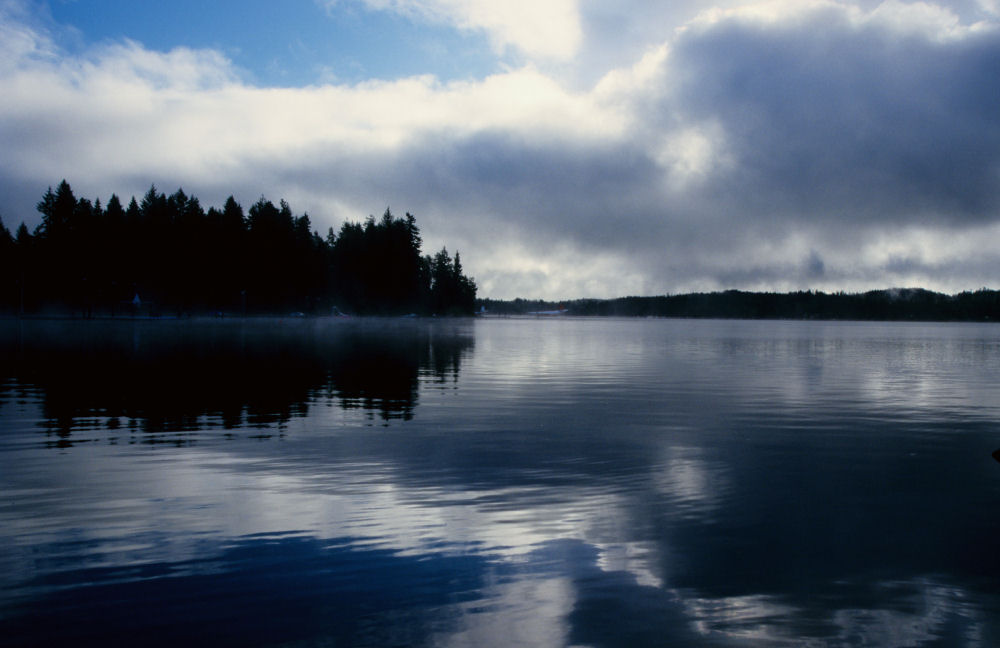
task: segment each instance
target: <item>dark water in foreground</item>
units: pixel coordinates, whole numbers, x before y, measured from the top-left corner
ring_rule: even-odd
[[[1000,445],[1000,325],[555,319],[459,321],[0,322],[0,645],[313,645],[550,646],[757,645],[1000,646],[1000,464],[990,456]]]

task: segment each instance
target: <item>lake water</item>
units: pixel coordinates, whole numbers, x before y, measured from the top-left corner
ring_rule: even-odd
[[[1000,465],[990,454],[1000,447],[1000,325],[970,324],[577,319],[474,320],[279,320],[180,322],[0,322],[0,643],[5,645],[576,646],[922,646],[1000,646]]]

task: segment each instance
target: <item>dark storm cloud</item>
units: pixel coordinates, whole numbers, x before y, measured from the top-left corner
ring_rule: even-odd
[[[560,142],[534,143],[502,133],[488,133],[452,142],[446,148],[427,151],[420,158],[407,156],[405,183],[414,193],[432,177],[434,194],[478,206],[479,210],[496,213],[498,218],[544,240],[572,240],[581,245],[620,248],[635,244],[643,235],[643,226],[649,224],[648,214],[636,210],[635,199],[657,181],[658,169],[641,150],[619,144],[579,144]]]
[[[649,220],[649,188],[659,181],[660,171],[643,151],[632,145],[551,141],[528,141],[514,133],[497,131],[462,137],[428,137],[391,152],[343,155],[317,151],[321,164],[315,158],[282,174],[281,183],[295,183],[303,190],[322,181],[336,188],[337,193],[361,202],[368,200],[373,212],[388,204],[396,210],[410,210],[425,214],[426,221],[437,228],[469,235],[503,229],[522,231],[528,241],[544,246],[560,239],[582,245],[626,250],[650,234],[643,226],[657,226]],[[368,190],[374,184],[376,197]]]
[[[925,238],[968,237],[970,229],[995,226],[1000,200],[1000,37],[995,30],[939,32],[853,15],[842,6],[829,6],[770,23],[737,17],[691,27],[676,38],[654,86],[636,94],[634,138],[595,146],[567,146],[565,142],[526,142],[514,136],[487,134],[415,151],[418,161],[404,172],[416,194],[431,176],[436,195],[454,197],[511,224],[538,247],[569,240],[579,249],[620,253],[624,266],[637,266],[659,290],[683,289],[687,286],[742,287],[853,287],[924,281],[948,289],[957,284],[990,282],[993,255],[986,248],[948,260],[925,258],[927,251],[913,250],[905,267],[887,261],[872,241],[920,231]],[[700,124],[717,125],[722,134],[716,159],[701,180],[665,190],[665,169],[655,161],[655,137]],[[873,258],[861,258],[865,245]]]
[[[932,222],[980,223],[995,218],[999,195],[997,188],[1000,153],[1000,42],[995,32],[939,42],[920,34],[900,34],[880,26],[852,26],[842,10],[818,12],[807,21],[764,28],[733,20],[688,32],[678,42],[671,62],[681,79],[674,96],[688,115],[719,120],[726,132],[728,149],[736,161],[733,171],[719,181],[732,185],[751,210],[776,212],[807,220],[819,218],[846,224]]]

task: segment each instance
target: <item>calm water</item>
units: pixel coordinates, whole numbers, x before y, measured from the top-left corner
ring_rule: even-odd
[[[545,319],[457,321],[0,322],[0,643],[7,645],[291,645],[570,646],[749,645],[1000,646],[1000,464],[990,456],[1000,445],[1000,325],[944,324]]]

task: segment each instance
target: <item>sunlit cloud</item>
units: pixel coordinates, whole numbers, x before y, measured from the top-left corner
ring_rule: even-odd
[[[499,52],[512,47],[532,56],[566,59],[574,55],[580,47],[582,38],[579,11],[576,0],[555,0],[544,2],[529,0],[513,0],[506,2],[493,2],[489,0],[360,0],[371,9],[394,12],[419,20],[425,20],[452,25],[462,30],[485,30]],[[348,0],[326,0],[327,6],[334,9]]]

